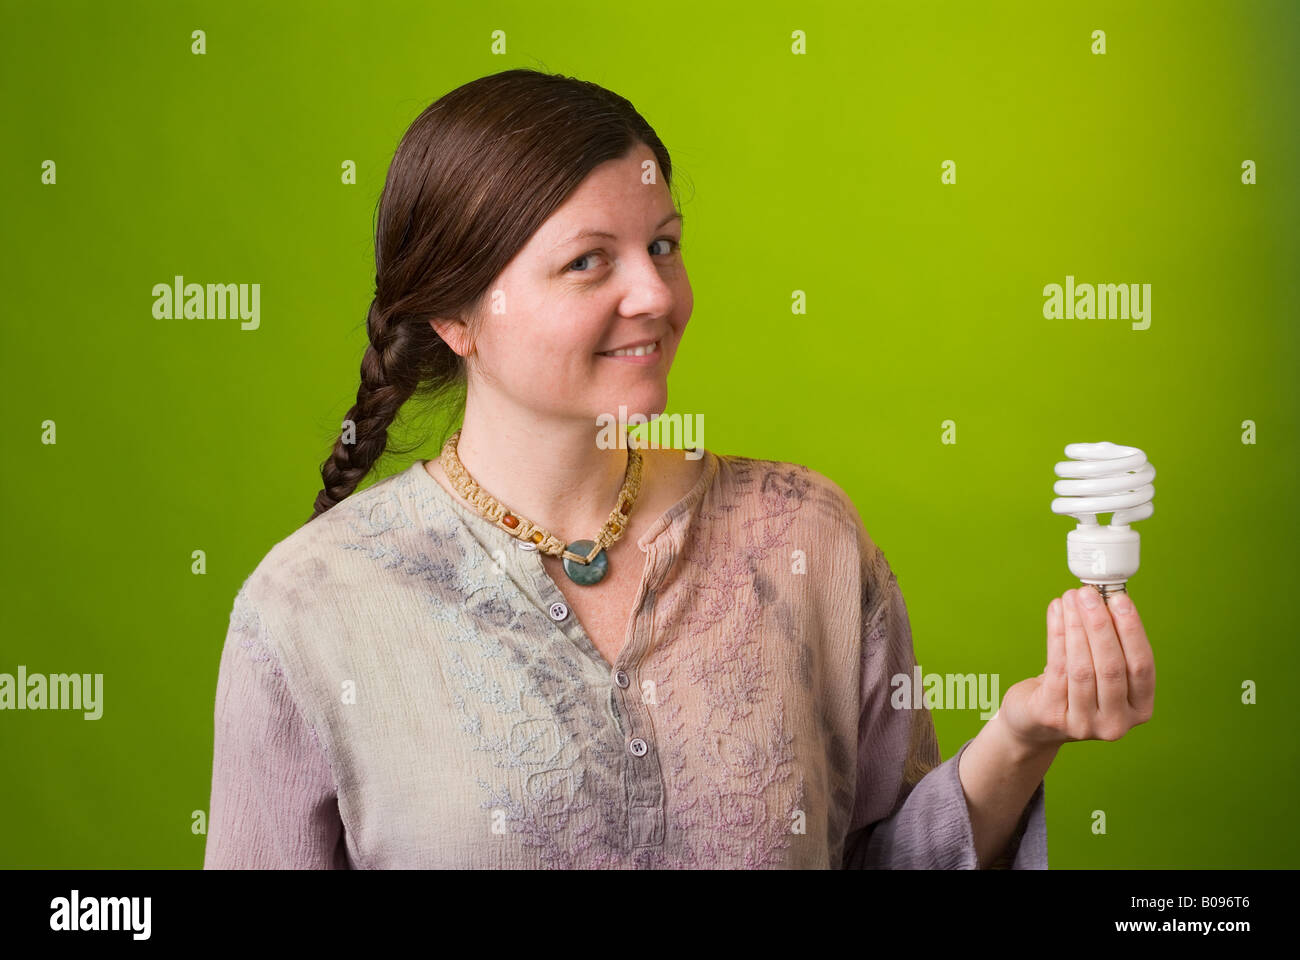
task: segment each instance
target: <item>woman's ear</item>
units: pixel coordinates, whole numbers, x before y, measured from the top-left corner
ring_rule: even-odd
[[[429,322],[439,337],[447,343],[455,353],[462,357],[467,356],[472,350],[472,345],[469,338],[467,325],[458,319],[433,318]]]

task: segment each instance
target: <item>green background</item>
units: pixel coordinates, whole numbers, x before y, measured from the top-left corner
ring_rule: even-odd
[[[1140,523],[1143,567],[1130,585],[1157,655],[1156,715],[1118,741],[1065,744],[1046,780],[1051,867],[1298,867],[1296,696],[1281,683],[1300,667],[1293,616],[1282,602],[1296,582],[1298,131],[1300,5],[1293,2],[752,4],[85,3],[0,3],[0,64],[8,110],[0,170],[4,220],[2,334],[9,442],[0,487],[6,507],[1,671],[104,673],[104,717],[91,723],[72,711],[0,712],[0,865],[8,867],[200,867],[205,838],[191,831],[191,813],[208,807],[216,668],[235,591],[271,546],[306,520],[321,482],[318,470],[355,395],[374,277],[372,220],[389,161],[405,128],[429,102],[469,79],[521,65],[575,75],[625,94],[657,130],[674,158],[696,308],[670,377],[669,413],[702,414],[711,451],[806,464],[845,488],[897,573],[911,612],[918,658],[925,672],[998,672],[1002,690],[1044,666],[1046,603],[1076,583],[1064,564],[1069,520],[1050,513],[1054,467],[1068,442],[1107,440],[1143,447],[1157,471],[1154,517]],[[261,283],[261,329],[244,333],[235,320],[154,320],[151,288],[179,274],[195,282]],[[1075,282],[1152,284],[1151,328],[1135,332],[1127,320],[1044,320],[1043,286]],[[977,711],[934,711],[945,758],[981,727]],[[791,314],[791,291],[807,291],[808,314]],[[207,54],[191,54],[191,30],[206,30]],[[506,31],[507,55],[491,55],[491,31]],[[410,464],[388,457],[367,483]],[[791,55],[794,29],[807,32],[807,55]],[[342,161],[356,161],[357,185],[340,183]],[[1106,811],[1107,835],[1091,833],[1091,811]],[[1093,29],[1106,30],[1107,54],[1091,54]],[[57,186],[40,183],[46,159],[57,161]],[[1258,704],[1240,703],[1245,680],[1258,683]],[[57,422],[57,445],[40,442],[44,420]],[[1257,162],[1257,185],[1240,182],[1245,159]],[[943,161],[957,163],[957,184],[940,183]],[[943,421],[956,422],[957,444],[941,443]],[[1257,424],[1257,444],[1242,443],[1243,420]],[[207,552],[206,575],[190,572],[197,549]]]

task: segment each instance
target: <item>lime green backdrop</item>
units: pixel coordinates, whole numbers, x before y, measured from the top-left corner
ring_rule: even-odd
[[[1054,465],[1068,442],[1106,440],[1142,447],[1158,470],[1154,517],[1140,523],[1143,566],[1131,585],[1157,654],[1156,716],[1118,741],[1066,744],[1046,780],[1052,867],[1298,867],[1296,695],[1281,682],[1300,667],[1290,596],[1296,577],[1298,147],[1300,5],[1292,2],[896,3],[80,3],[3,1],[0,56],[8,116],[1,166],[7,444],[2,671],[104,673],[104,716],[95,722],[68,711],[0,711],[0,866],[198,868],[205,844],[191,817],[208,806],[216,668],[235,591],[269,548],[305,521],[321,483],[318,468],[354,396],[374,275],[372,217],[392,152],[410,121],[432,100],[473,77],[521,65],[581,76],[628,96],[672,151],[686,223],[685,254],[697,302],[670,379],[670,413],[702,414],[710,450],[810,465],[845,488],[900,577],[925,672],[998,672],[1002,690],[1043,668],[1045,604],[1071,586],[1064,539],[1073,522],[1050,513]],[[243,332],[237,320],[155,320],[151,288],[180,274],[196,282],[261,283],[261,328]],[[1044,319],[1043,286],[1074,282],[1151,284],[1151,322]],[[945,757],[981,727],[978,711],[934,711]],[[368,482],[410,464],[390,457]],[[356,161],[356,185],[340,182],[344,161]],[[206,31],[206,53],[191,53],[193,30]],[[1244,682],[1258,683],[1258,703],[1242,704]],[[1106,811],[1106,835],[1092,833],[1094,810]],[[792,292],[806,292],[807,313],[792,313]],[[41,183],[44,161],[56,162],[57,182]]]

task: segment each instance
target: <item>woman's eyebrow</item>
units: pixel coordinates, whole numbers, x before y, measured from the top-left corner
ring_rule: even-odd
[[[575,234],[557,243],[554,248],[562,247],[579,239],[599,237],[610,239],[617,239],[616,235],[603,231],[588,229]],[[684,215],[679,212],[674,212],[663,219],[654,229],[659,229],[674,219],[682,221],[684,227]]]

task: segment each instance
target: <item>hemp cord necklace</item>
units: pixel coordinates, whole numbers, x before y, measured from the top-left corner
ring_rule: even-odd
[[[506,507],[479,487],[459,460],[456,450],[461,430],[457,429],[445,442],[440,457],[444,471],[458,493],[484,517],[520,541],[549,555],[563,558],[564,572],[573,582],[582,585],[591,585],[603,580],[609,568],[605,548],[619,540],[627,528],[630,513],[639,493],[642,473],[642,457],[634,446],[628,445],[628,461],[623,484],[616,501],[617,505],[595,538],[578,540],[566,544],[547,531]]]

